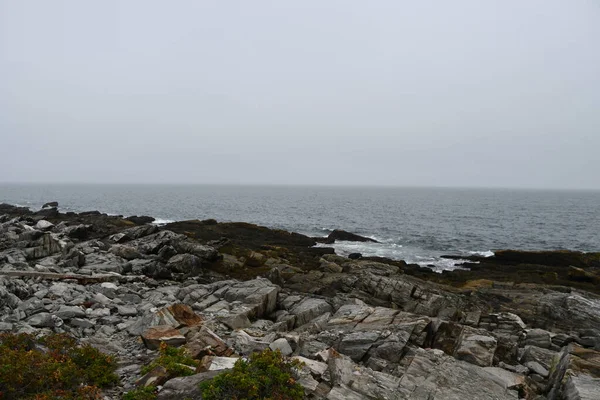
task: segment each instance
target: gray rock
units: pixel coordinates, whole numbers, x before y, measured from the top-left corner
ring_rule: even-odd
[[[179,400],[187,398],[194,399],[201,399],[200,383],[207,381],[213,378],[226,370],[221,370],[217,371],[210,371],[185,377],[171,379],[167,381],[159,393],[158,392],[157,400]]]
[[[354,332],[344,336],[342,339],[338,349],[340,353],[348,356],[356,362],[361,361],[375,342],[379,339],[380,335],[376,332],[367,331],[365,332]]]
[[[556,357],[558,353],[553,351],[529,345],[523,349],[523,354],[520,358],[520,362],[525,365],[527,365],[527,363],[532,361],[541,364],[546,370],[550,370],[552,366],[554,358]]]
[[[41,328],[45,327],[52,328],[57,324],[52,314],[48,313],[39,313],[32,316],[26,320],[27,324],[33,327]]]
[[[86,317],[86,313],[81,307],[77,306],[68,306],[62,305],[56,313],[57,316],[64,320],[68,320],[74,318],[81,318]]]
[[[94,328],[95,324],[89,320],[85,319],[76,318],[72,318],[69,322],[69,325],[80,328],[85,329],[90,328]]]
[[[200,258],[192,254],[177,254],[169,259],[167,264],[167,268],[173,272],[178,273],[190,274],[194,275],[199,273],[201,271],[202,261]]]
[[[552,369],[552,373],[549,379],[550,390],[547,399],[554,400],[591,400],[600,398],[600,352],[590,349],[585,349],[575,344],[571,344],[562,350],[557,359],[557,365]]]
[[[118,306],[117,309],[118,314],[122,316],[136,316],[138,313],[136,307],[131,306],[127,306],[123,305],[125,306]]]
[[[133,247],[122,245],[113,245],[110,250],[111,253],[127,260],[133,260],[142,257],[140,253]]]
[[[285,338],[281,338],[276,340],[269,345],[269,348],[274,351],[278,350],[283,354],[281,355],[287,356],[292,355],[293,351],[290,345],[286,339]]]
[[[545,368],[539,363],[535,361],[530,361],[525,363],[525,366],[531,371],[545,378],[549,376],[549,371]]]
[[[471,334],[465,331],[457,348],[455,355],[457,359],[466,361],[470,363],[484,367],[491,366],[497,345],[497,340],[491,336],[476,334]]]
[[[295,322],[295,326],[298,327],[303,325],[323,314],[329,312],[333,311],[332,308],[325,300],[316,298],[306,298],[294,306],[289,310],[291,314],[295,315],[296,319]]]
[[[531,345],[542,348],[549,348],[552,342],[551,341],[550,332],[540,329],[532,329],[527,331],[525,339],[523,345]]]
[[[42,220],[38,221],[34,228],[38,230],[44,231],[51,230],[54,226],[55,225],[50,222],[45,220]]]

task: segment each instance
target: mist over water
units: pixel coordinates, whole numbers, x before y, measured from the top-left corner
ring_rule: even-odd
[[[36,209],[49,201],[59,201],[61,211],[84,211],[95,210],[118,215],[151,215],[160,223],[179,220],[215,218],[219,221],[243,221],[315,236],[325,236],[335,229],[343,229],[379,240],[379,244],[346,242],[336,243],[336,251],[342,255],[354,252],[400,259],[425,265],[434,264],[439,269],[452,269],[455,262],[439,259],[442,254],[467,254],[475,252],[486,255],[496,249],[524,249],[528,250],[565,249],[585,251],[600,251],[600,191],[539,191],[496,189],[410,188],[287,186],[156,185],[28,185],[0,185],[0,202],[23,205]]]

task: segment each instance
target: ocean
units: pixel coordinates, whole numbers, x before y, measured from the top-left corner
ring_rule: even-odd
[[[0,184],[0,202],[38,209],[46,202],[59,201],[61,211],[84,211],[95,210],[118,215],[148,215],[156,218],[156,224],[179,220],[213,218],[219,221],[243,221],[314,236],[326,236],[334,229],[342,229],[375,239],[381,243],[335,243],[336,252],[343,255],[357,251],[366,256],[382,256],[430,266],[438,271],[455,268],[456,261],[440,258],[444,254],[461,255],[471,254],[492,255],[495,249],[518,249],[531,250],[564,249],[587,251],[600,251],[600,191],[563,191],[495,189],[288,186],[178,185],[150,185]]]

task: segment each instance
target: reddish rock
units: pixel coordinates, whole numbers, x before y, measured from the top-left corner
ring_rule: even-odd
[[[171,326],[166,325],[151,327],[142,334],[142,338],[147,348],[157,350],[162,342],[170,346],[177,347],[186,343],[186,339],[179,330],[175,329]]]

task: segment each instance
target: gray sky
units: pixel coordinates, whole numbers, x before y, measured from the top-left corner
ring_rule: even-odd
[[[342,184],[581,188],[600,188],[600,3],[596,0],[312,1],[28,1],[0,0],[0,182],[113,182]]]

